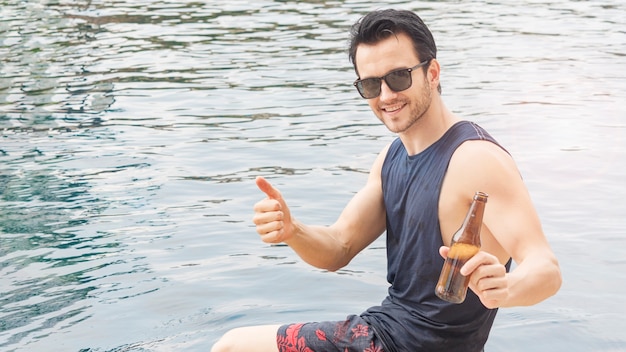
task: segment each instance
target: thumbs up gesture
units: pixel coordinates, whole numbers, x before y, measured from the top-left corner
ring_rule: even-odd
[[[263,177],[257,177],[256,184],[259,189],[268,196],[254,205],[255,214],[252,220],[256,226],[256,232],[260,235],[262,240],[267,243],[280,243],[289,239],[293,233],[293,225],[289,209],[284,200],[280,192],[275,188]]]

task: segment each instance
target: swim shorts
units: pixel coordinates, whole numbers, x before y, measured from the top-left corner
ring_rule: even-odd
[[[349,315],[345,321],[334,321],[288,324],[281,326],[278,331],[277,336],[277,344],[280,352],[330,352],[334,351],[343,352],[384,352],[382,344],[375,334],[371,326],[362,318],[356,315]]]

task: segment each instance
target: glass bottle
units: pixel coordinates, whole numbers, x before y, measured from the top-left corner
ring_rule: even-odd
[[[463,276],[460,272],[461,267],[480,250],[481,244],[480,237],[480,233],[484,211],[488,196],[485,192],[476,192],[470,207],[463,223],[459,230],[453,235],[449,251],[441,272],[440,277],[435,290],[437,296],[446,301],[453,303],[462,303],[465,299],[469,282],[469,276]]]

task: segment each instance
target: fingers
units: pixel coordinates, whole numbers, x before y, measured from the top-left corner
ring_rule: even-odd
[[[465,276],[469,276],[478,268],[485,265],[500,264],[498,259],[494,256],[488,253],[483,251],[479,251],[478,253],[468,260],[462,268],[461,267],[460,273]]]
[[[439,250],[439,254],[440,254],[442,258],[446,259],[450,248],[446,246],[441,246]]]
[[[257,226],[257,230],[263,242],[268,243],[275,244],[283,242],[284,234],[284,228],[282,222],[274,222],[270,223],[266,223],[261,226]]]
[[[474,293],[478,295],[482,303],[488,308],[498,308],[508,298],[508,281],[506,275],[506,267],[500,263],[496,257],[486,252],[480,251],[461,268],[461,274],[466,276],[470,274],[470,287]]]
[[[281,211],[282,209],[282,205],[280,201],[274,199],[270,199],[266,198],[258,202],[254,205],[253,210],[257,213],[261,213],[277,211]]]
[[[504,266],[498,263],[499,264],[483,265],[476,269],[471,275],[470,282],[477,291],[484,292],[491,290],[505,288],[507,283],[506,276],[506,270]]]
[[[503,276],[489,276],[481,278],[473,283],[474,288],[485,298],[490,299],[494,299],[503,298],[499,296],[506,291],[507,286],[506,283],[506,278]]]
[[[254,208],[255,214],[253,218],[253,222],[256,226],[256,232],[260,235],[262,240],[267,243],[278,243],[282,241],[282,237],[284,226],[284,214],[281,210],[281,205],[279,201],[272,199],[267,199],[267,198],[255,204]]]
[[[506,277],[487,277],[479,280],[478,282],[469,284],[473,292],[477,294],[484,306],[490,309],[501,307],[507,299],[509,294]]]

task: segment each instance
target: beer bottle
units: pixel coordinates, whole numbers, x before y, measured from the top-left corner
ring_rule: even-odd
[[[460,272],[461,267],[480,250],[481,244],[480,237],[480,233],[484,211],[488,196],[485,192],[476,192],[470,207],[463,223],[459,230],[453,235],[449,251],[440,275],[435,291],[437,296],[446,301],[453,303],[462,303],[465,299],[469,282],[469,276],[465,277]]]

